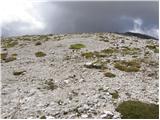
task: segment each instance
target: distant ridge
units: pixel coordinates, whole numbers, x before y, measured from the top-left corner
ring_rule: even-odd
[[[144,34],[139,33],[127,32],[125,33],[123,33],[123,35],[132,36],[138,37],[144,39],[152,39],[159,40],[157,38]]]

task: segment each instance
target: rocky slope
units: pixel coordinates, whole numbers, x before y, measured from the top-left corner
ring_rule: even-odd
[[[158,41],[151,39],[144,39],[133,36],[127,36],[122,34],[110,33],[85,33],[81,34],[49,35],[39,35],[15,37],[2,39],[1,50],[1,76],[2,74],[1,83],[1,114],[2,118],[114,118],[116,119],[124,117],[117,109],[118,105],[124,101],[133,100],[140,101],[148,104],[152,103],[158,105],[158,59],[159,55],[158,50]]]

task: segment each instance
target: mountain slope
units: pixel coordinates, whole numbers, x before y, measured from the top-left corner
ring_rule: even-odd
[[[1,81],[2,85],[2,112],[2,118],[79,118],[122,118],[119,111],[115,108],[124,101],[133,100],[137,100],[148,104],[152,103],[157,106],[158,104],[158,67],[159,63],[158,59],[159,55],[159,50],[158,41],[151,39],[140,39],[136,37],[113,33],[81,33],[83,34],[41,35],[25,36],[6,38],[2,40],[1,49],[1,63],[2,77]],[[156,112],[158,110],[156,106],[155,108]]]

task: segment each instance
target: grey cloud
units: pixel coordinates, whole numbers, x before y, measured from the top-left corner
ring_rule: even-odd
[[[130,2],[115,2],[107,1],[105,2],[49,2],[37,3],[36,2],[35,7],[39,12],[39,13],[43,19],[43,21],[46,26],[44,30],[40,30],[32,33],[28,32],[19,31],[19,33],[24,34],[36,34],[57,33],[63,33],[84,32],[125,32],[133,29],[134,27],[134,19],[140,18],[143,22],[142,26],[141,24],[142,29],[151,29],[155,28],[158,29],[158,2],[145,2],[147,1],[139,2],[134,1]],[[7,35],[10,30],[11,31],[15,31],[15,27],[16,28],[22,24],[10,23],[10,25],[8,25],[9,31],[5,29],[5,25],[2,31],[3,35]],[[18,28],[15,34],[18,35]],[[13,28],[12,24],[15,24]],[[124,18],[122,17],[126,18],[128,19],[122,19]]]

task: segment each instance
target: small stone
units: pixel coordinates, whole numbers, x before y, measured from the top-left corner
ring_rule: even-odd
[[[106,95],[110,95],[109,91],[108,93],[107,91]]]
[[[64,81],[67,85],[69,82],[69,80],[64,80]]]
[[[85,80],[84,79],[80,79],[79,82],[85,82]]]
[[[88,115],[86,114],[82,114],[81,117],[84,118],[88,118]]]
[[[56,119],[54,117],[50,116],[46,116],[47,119]]]
[[[104,111],[104,112],[100,117],[100,118],[105,119],[110,119],[114,116],[112,112],[108,111]]]
[[[106,114],[103,114],[99,117],[103,119],[104,117],[104,119],[108,117],[107,116]]]
[[[83,107],[86,111],[87,110],[90,108],[87,104],[84,104]]]
[[[92,64],[92,62],[89,62],[85,63],[85,66],[91,66]]]

